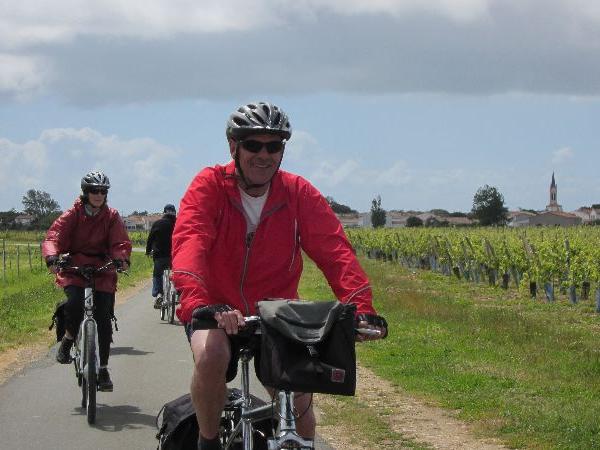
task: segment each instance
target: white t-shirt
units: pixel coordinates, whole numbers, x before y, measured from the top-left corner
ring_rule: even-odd
[[[262,196],[258,197],[254,197],[249,195],[244,191],[240,188],[241,199],[246,215],[247,220],[248,222],[247,233],[251,233],[254,232],[258,224],[265,203],[268,196],[269,190],[267,190]]]

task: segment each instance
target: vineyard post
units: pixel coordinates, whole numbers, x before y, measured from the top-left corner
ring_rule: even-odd
[[[43,266],[42,249],[42,243],[39,244],[40,250],[40,256],[39,260],[40,264],[40,270],[43,270]]]
[[[570,261],[571,263],[570,252],[570,246],[568,238],[565,239],[566,262],[567,276],[567,280],[572,280]],[[573,281],[571,281],[569,287],[569,296],[571,303],[576,304],[577,302],[577,298],[576,289],[575,285]]]
[[[20,279],[20,249],[18,245],[16,247],[16,262],[17,278]]]

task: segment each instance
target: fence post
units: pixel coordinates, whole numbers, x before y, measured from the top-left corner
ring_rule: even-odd
[[[40,256],[39,260],[40,264],[40,270],[43,270],[43,265],[42,248],[42,243],[39,244],[40,250]]]
[[[16,248],[16,263],[17,277],[19,280],[20,276],[20,254],[19,245],[17,245]]]
[[[31,250],[29,242],[27,245],[28,255],[28,259],[30,270],[30,272],[33,272],[32,261],[31,254]]]
[[[5,239],[2,239],[2,250],[3,270],[3,280],[5,283],[6,279],[6,248]]]

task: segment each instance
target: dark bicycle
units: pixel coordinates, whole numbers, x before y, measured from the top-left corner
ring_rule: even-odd
[[[78,384],[81,388],[82,396],[81,407],[86,409],[87,420],[89,424],[94,424],[96,416],[96,395],[98,388],[97,380],[99,367],[97,324],[93,316],[94,308],[95,284],[95,276],[99,273],[113,268],[122,273],[120,266],[113,260],[100,267],[92,266],[69,266],[69,255],[62,255],[58,263],[60,271],[69,271],[77,274],[86,280],[86,286],[84,290],[84,317],[71,352]]]
[[[166,268],[163,272],[163,297],[160,310],[161,312],[161,319],[173,324],[175,319],[175,310],[179,302],[179,294],[172,283],[171,276],[171,270]]]

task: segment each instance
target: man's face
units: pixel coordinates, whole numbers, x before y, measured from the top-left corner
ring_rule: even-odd
[[[268,182],[273,176],[277,170],[282,159],[283,153],[283,142],[281,138],[277,136],[266,134],[256,134],[248,137],[237,142],[237,150],[239,153],[239,163],[246,179],[249,184],[263,184]],[[230,150],[232,158],[235,158],[236,142],[230,140]],[[261,146],[257,143],[266,144]],[[260,148],[256,153],[251,150],[255,151]]]

